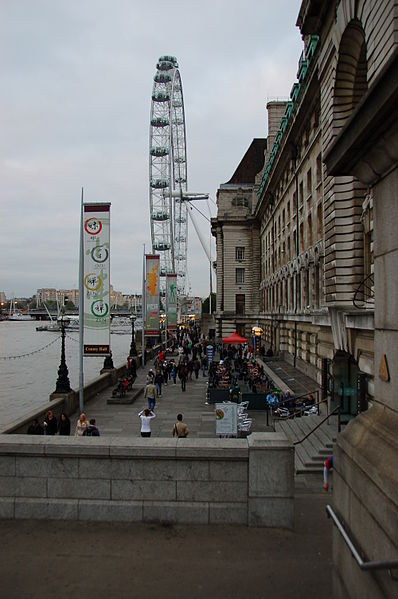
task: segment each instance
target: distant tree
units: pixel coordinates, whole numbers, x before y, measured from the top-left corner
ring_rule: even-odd
[[[74,310],[75,309],[75,305],[74,305],[73,301],[67,298],[65,298],[65,304],[64,302],[65,310],[66,311]]]
[[[47,306],[48,310],[53,311],[57,311],[57,302],[52,300],[47,300],[49,301],[45,301],[45,305]],[[44,308],[44,306],[42,303],[42,307]]]

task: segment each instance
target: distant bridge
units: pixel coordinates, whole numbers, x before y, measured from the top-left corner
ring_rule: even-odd
[[[29,313],[34,319],[39,320],[51,320],[46,310],[41,308],[36,309],[30,309]],[[118,309],[111,309],[111,319],[115,317],[130,317],[131,313],[130,309],[126,308],[122,308]],[[73,316],[77,316],[80,314],[76,308],[75,310],[69,310],[64,313],[67,315]],[[51,317],[56,321],[58,314],[56,310],[49,310]],[[138,313],[134,313],[137,317],[141,317],[141,312],[136,312]]]

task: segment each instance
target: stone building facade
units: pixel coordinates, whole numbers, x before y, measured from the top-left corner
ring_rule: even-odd
[[[304,49],[298,64],[297,80],[293,85],[275,141],[268,145],[264,168],[259,178],[259,186],[253,216],[260,223],[261,269],[260,283],[261,297],[259,310],[266,343],[315,380],[322,388],[324,396],[331,395],[332,407],[341,399],[347,420],[361,411],[374,396],[373,196],[368,187],[352,176],[334,177],[328,174],[324,164],[324,153],[349,115],[365,94],[369,84],[367,74],[371,68],[372,57],[365,52],[363,34],[356,19],[345,34],[341,48],[336,43],[337,30],[340,26],[335,17],[339,10],[347,11],[344,2],[303,2],[298,19],[304,43]],[[349,99],[347,92],[351,85],[352,93]],[[353,62],[358,66],[353,74]]]
[[[396,464],[398,459],[398,282],[397,278],[398,262],[398,36],[398,5],[392,0],[373,2],[365,0],[361,2],[338,2],[333,20],[334,32],[333,41],[338,54],[335,82],[331,92],[336,120],[334,131],[324,148],[324,160],[329,176],[337,182],[351,180],[357,189],[364,187],[373,207],[372,232],[374,273],[375,317],[374,350],[375,380],[372,407],[353,421],[338,438],[336,443],[333,506],[364,562],[398,560],[398,481]],[[353,560],[341,536],[336,532],[334,538],[334,597],[392,598],[397,595],[397,568],[361,570]],[[302,28],[305,32],[316,27],[316,18],[322,16],[315,2],[306,2],[302,9]],[[357,81],[364,82],[360,102],[356,103]],[[313,19],[308,18],[312,7]]]
[[[398,215],[398,10],[395,0],[330,0],[303,0],[297,21],[305,46],[299,61],[297,76],[276,131],[272,104],[268,106],[270,124],[263,167],[251,185],[251,201],[240,214],[239,227],[224,238],[221,232],[229,230],[232,213],[227,209],[237,191],[221,186],[219,192],[219,216],[213,222],[213,231],[217,231],[217,259],[218,293],[222,292],[217,314],[221,329],[239,322],[232,312],[236,290],[233,285],[233,241],[248,235],[254,248],[258,234],[258,259],[251,260],[251,273],[245,273],[246,291],[252,299],[249,324],[255,321],[264,329],[264,342],[315,379],[335,403],[340,399],[348,418],[360,413],[338,438],[335,450],[335,486],[332,504],[364,561],[398,559],[398,482],[396,465],[398,456],[398,316],[397,303],[398,229],[395,223]],[[398,585],[389,569],[363,571],[356,564],[337,530],[334,537],[334,597],[395,597]],[[218,262],[229,242],[229,264]]]
[[[217,193],[217,217],[211,220],[212,233],[216,239],[216,277],[217,281],[216,294],[217,300],[215,317],[217,338],[225,337],[236,331],[242,335],[250,335],[252,327],[258,322],[259,284],[259,271],[252,266],[259,263],[260,257],[259,230],[258,222],[253,215],[253,193],[256,175],[263,167],[266,139],[254,139],[230,180],[226,183],[221,185]]]

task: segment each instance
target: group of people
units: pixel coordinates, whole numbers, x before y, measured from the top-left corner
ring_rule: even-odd
[[[70,436],[71,432],[71,423],[70,419],[66,413],[62,412],[58,421],[52,410],[48,410],[42,423],[41,424],[36,417],[28,427],[27,434],[36,435],[48,435],[53,436],[58,434],[62,436]],[[100,435],[95,418],[87,419],[85,414],[81,413],[77,421],[74,436],[98,436]]]
[[[212,362],[209,368],[209,387],[218,388],[232,387],[238,385],[240,380],[246,384],[249,390],[254,393],[262,391],[267,394],[276,387],[274,383],[266,374],[262,365],[258,364],[254,358],[250,357],[250,352],[246,351],[241,347],[229,346],[228,349],[223,349],[221,354],[223,358],[218,362]]]
[[[153,410],[146,408],[138,413],[138,415],[141,421],[141,430],[140,428],[141,437],[151,437],[151,422],[156,416]],[[180,412],[177,416],[176,422],[173,427],[172,432],[173,437],[184,438],[188,436],[189,430],[188,426],[183,422],[183,416]]]

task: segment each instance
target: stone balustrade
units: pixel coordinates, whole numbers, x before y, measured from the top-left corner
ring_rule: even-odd
[[[0,517],[4,519],[47,519],[195,523],[199,524],[226,523],[254,526],[293,528],[294,514],[294,448],[282,433],[253,433],[246,439],[187,439],[90,437],[36,437],[13,434],[0,436]]]

